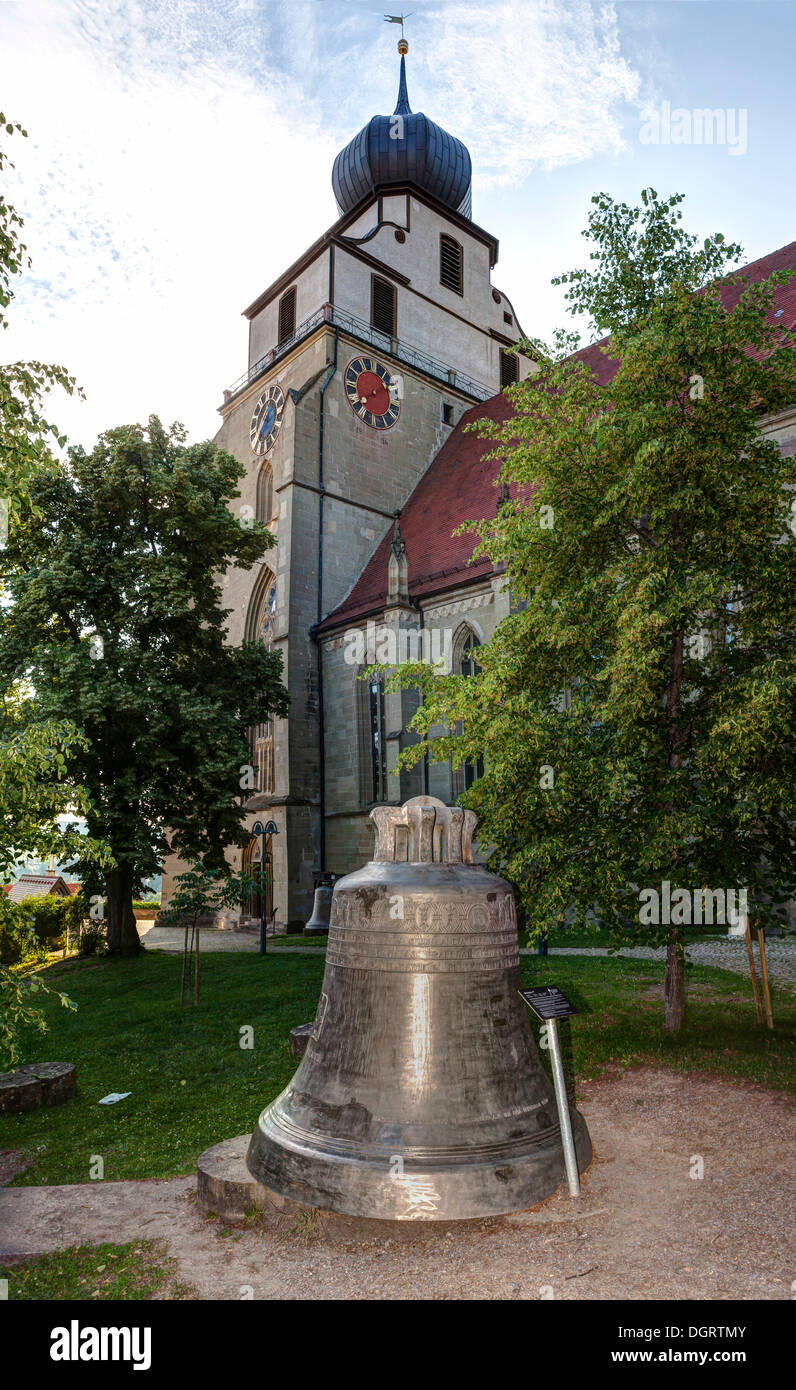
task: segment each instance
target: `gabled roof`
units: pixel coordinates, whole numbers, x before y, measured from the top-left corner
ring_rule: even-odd
[[[18,902],[27,897],[47,896],[55,893],[60,896],[67,896],[69,891],[66,882],[60,875],[48,874],[31,874],[21,874],[9,888],[8,895],[10,901]]]
[[[466,411],[408,499],[401,513],[400,524],[408,558],[410,599],[415,601],[488,576],[494,571],[491,561],[485,557],[472,564],[468,563],[477,542],[474,534],[452,535],[466,519],[494,516],[498,495],[495,484],[500,464],[486,459],[494,445],[466,431],[466,426],[484,417],[502,423],[512,414],[508,398],[500,394]],[[317,628],[322,633],[362,620],[385,609],[387,594],[387,566],[392,528],[375,551],[347,598]],[[769,278],[777,269],[796,269],[796,241],[731,273],[720,295],[728,311],[736,306],[745,286],[732,282],[732,276],[742,276],[755,282]],[[604,353],[607,337],[580,350],[575,357],[590,366],[600,385],[607,385],[618,370],[619,362]],[[775,290],[775,320],[788,330],[796,330],[796,277]]]
[[[498,239],[472,220],[436,199],[430,192],[407,180],[381,184],[379,188],[366,194],[356,206],[345,213],[243,311],[243,318],[252,319],[270,302],[290,286],[300,274],[333,244],[352,255],[363,255],[355,239],[349,240],[345,234],[352,223],[356,221],[370,203],[378,209],[381,197],[406,192],[429,208],[443,213],[448,220],[486,245],[490,253],[490,267],[497,265],[499,245]],[[373,255],[372,260],[377,260],[387,274],[399,280],[408,280],[387,263]]]
[[[486,557],[469,566],[476,539],[470,534],[452,535],[462,520],[494,515],[498,495],[495,481],[499,465],[484,458],[494,446],[490,442],[465,432],[465,426],[485,417],[502,423],[512,413],[508,398],[500,395],[467,410],[409,497],[401,513],[401,530],[407,550],[410,598],[416,600],[490,574],[494,566]],[[356,621],[384,608],[387,594],[387,566],[392,527],[371,558],[347,599],[318,626],[323,631]]]

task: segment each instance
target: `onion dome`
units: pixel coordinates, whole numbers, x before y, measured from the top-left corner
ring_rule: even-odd
[[[351,210],[380,185],[409,182],[465,216],[471,217],[471,157],[464,144],[421,113],[412,112],[408,99],[404,53],[407,46],[404,40],[401,46],[400,78],[397,105],[392,116],[376,115],[340,152],[335,159],[332,175],[333,190],[341,216]]]

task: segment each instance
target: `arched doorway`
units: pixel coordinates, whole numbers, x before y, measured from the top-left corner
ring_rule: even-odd
[[[243,854],[243,871],[255,880],[256,886],[251,895],[245,909],[247,915],[260,921],[263,914],[263,882],[265,895],[265,912],[266,920],[270,921],[273,915],[273,861],[272,836],[265,836],[266,846],[265,873],[263,876],[262,853],[262,836],[252,837]]]

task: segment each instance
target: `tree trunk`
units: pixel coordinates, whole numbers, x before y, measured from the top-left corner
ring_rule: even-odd
[[[133,908],[133,873],[127,869],[123,869],[109,871],[106,876],[107,900],[106,914],[108,952],[112,955],[129,956],[137,954],[141,948]]]
[[[686,1005],[684,941],[684,934],[680,925],[669,925],[664,990],[665,1017],[664,1028],[668,1034],[678,1034],[684,1024]],[[677,726],[681,712],[685,646],[685,630],[678,630],[673,635],[670,657],[669,680],[666,697],[666,715],[668,726],[668,750],[667,769],[674,772],[682,766],[682,751],[688,740],[688,734]],[[677,553],[680,548],[679,535],[681,527],[678,521],[674,531],[674,548]],[[674,805],[669,801],[664,808],[665,814],[671,814]]]
[[[685,1019],[686,999],[685,978],[684,935],[679,926],[671,926],[668,935],[664,990],[665,1018],[665,1031],[672,1034],[678,1033],[682,1027]]]

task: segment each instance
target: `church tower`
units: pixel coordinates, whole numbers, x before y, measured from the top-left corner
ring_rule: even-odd
[[[249,366],[224,394],[217,443],[247,466],[239,502],[242,518],[256,516],[274,532],[278,544],[253,571],[229,573],[224,592],[232,644],[248,638],[265,640],[283,655],[283,679],[291,696],[290,716],[251,731],[253,779],[243,791],[249,828],[258,820],[274,820],[271,905],[277,921],[296,931],[310,916],[316,879],[328,869],[325,786],[324,687],[315,627],[347,596],[408,497],[464,412],[534,369],[530,359],[507,352],[522,334],[509,299],[491,281],[498,241],[471,218],[471,159],[463,143],[410,106],[406,70],[407,42],[401,38],[398,98],[393,115],[374,116],[336,157],[331,177],[340,218],[244,311],[249,323]],[[164,875],[164,898],[178,865],[171,860]],[[341,728],[338,738],[355,742],[356,730]]]

